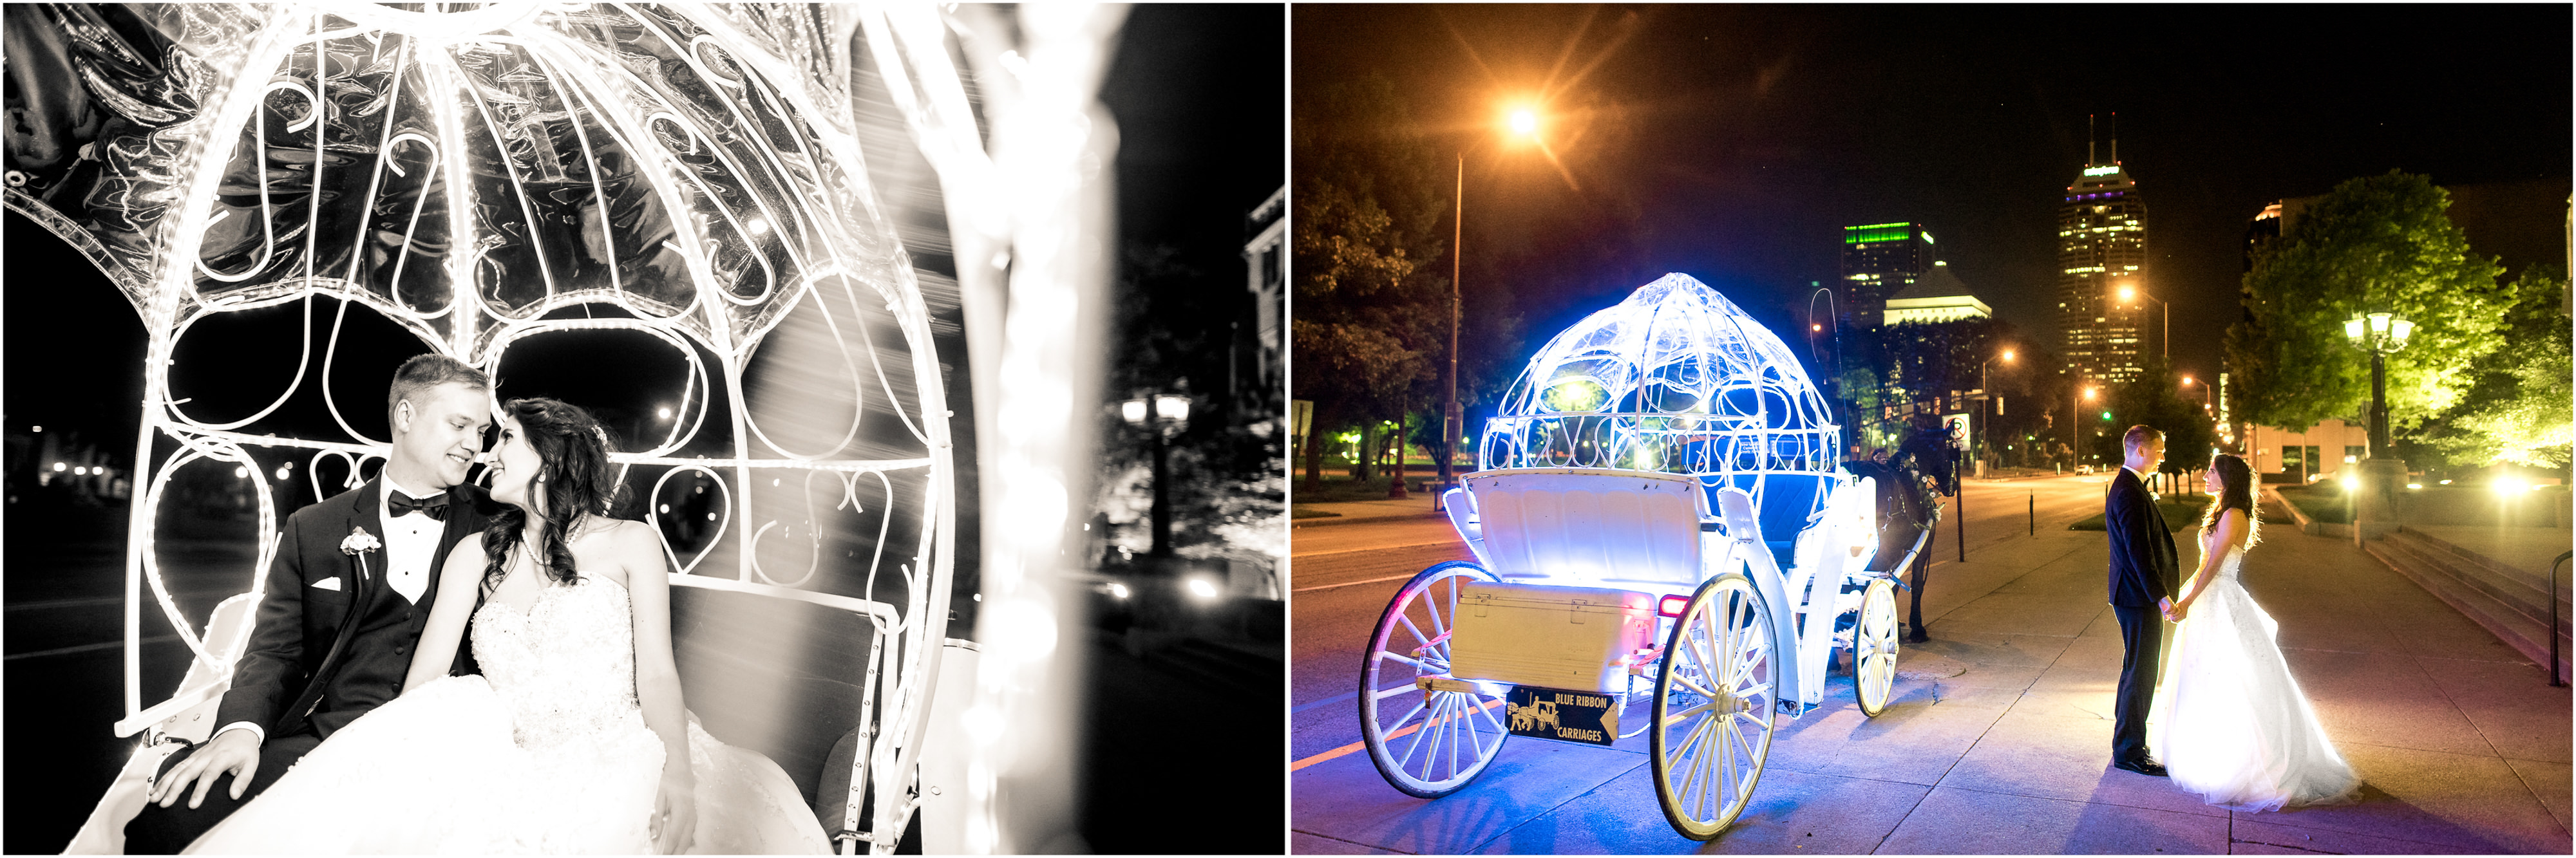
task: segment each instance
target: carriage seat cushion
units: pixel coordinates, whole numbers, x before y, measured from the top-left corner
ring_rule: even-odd
[[[1832,477],[1818,474],[1773,474],[1765,478],[1759,496],[1757,513],[1763,541],[1783,571],[1793,567],[1796,540],[1803,531]],[[1707,493],[1710,509],[1716,509],[1716,490],[1731,483],[1718,479],[1703,480],[1703,490]],[[1750,492],[1754,486],[1754,477],[1735,477],[1731,484]]]

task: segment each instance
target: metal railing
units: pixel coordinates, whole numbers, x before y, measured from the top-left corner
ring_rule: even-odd
[[[2567,683],[2562,675],[2560,667],[2562,659],[2559,628],[2558,595],[2558,569],[2569,564],[2572,559],[2576,559],[2576,551],[2563,552],[2553,560],[2549,578],[2550,588],[2544,600],[2548,605],[2551,619],[2546,633],[2550,647],[2549,665],[2550,687],[2565,687]]]

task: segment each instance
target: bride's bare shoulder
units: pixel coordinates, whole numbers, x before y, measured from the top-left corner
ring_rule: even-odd
[[[662,544],[652,526],[643,522],[630,520],[612,520],[611,524],[602,530],[599,537],[610,553],[626,568],[637,570],[664,571]]]
[[[582,524],[573,542],[576,553],[592,555],[606,562],[584,565],[610,575],[621,584],[632,585],[628,570],[653,568],[658,559],[660,548],[650,526],[638,521],[598,518]]]

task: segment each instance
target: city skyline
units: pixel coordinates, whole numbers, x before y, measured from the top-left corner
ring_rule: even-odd
[[[2005,319],[2056,350],[2059,197],[2087,162],[2087,116],[2120,114],[2121,159],[2135,158],[2155,194],[2154,297],[2171,302],[2175,369],[2213,376],[2220,370],[2221,332],[2237,319],[2246,223],[2266,205],[2393,169],[2429,175],[2443,187],[2567,179],[2570,124],[2565,7],[2469,7],[2438,14],[2360,6],[2322,17],[2283,10],[2183,10],[2144,17],[2122,8],[2070,8],[2044,19],[1955,8],[1442,6],[1296,7],[1292,78],[1299,90],[1377,73],[1393,84],[1441,161],[1464,151],[1465,222],[1461,290],[1470,333],[1484,312],[1518,313],[1527,331],[1550,331],[1668,271],[1692,273],[1775,324],[1797,325],[1814,284],[1836,280],[1842,227],[1899,221],[1935,224],[1940,254]],[[1551,159],[1482,144],[1504,107],[1536,101],[1550,111]],[[2189,44],[2193,49],[2136,51],[2108,70],[2083,35],[2106,32],[2140,45]],[[2367,65],[2331,68],[2300,58],[2311,43],[2380,57]]]

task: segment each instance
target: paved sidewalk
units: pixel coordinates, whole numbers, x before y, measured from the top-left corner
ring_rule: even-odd
[[[2050,531],[1977,549],[1968,563],[1936,566],[1924,606],[1933,641],[1904,650],[1893,707],[1876,720],[1859,714],[1846,677],[1827,687],[1825,707],[1780,727],[1751,809],[1719,840],[1700,844],[1675,835],[1657,811],[1643,736],[1609,749],[1514,739],[1480,781],[1442,800],[1411,800],[1384,784],[1362,752],[1320,761],[1292,773],[1292,852],[1827,853],[2570,853],[2570,690],[2546,686],[2542,672],[2485,630],[2343,540],[2309,536],[2275,525],[2249,557],[2243,580],[2280,623],[2279,641],[2333,740],[2367,781],[2358,804],[2245,814],[2210,806],[2162,781],[2109,768],[2109,715],[2121,653],[2117,621],[2104,603],[2106,546],[2101,533]]]
[[[2408,525],[2406,529],[2413,530],[2543,578],[2550,576],[2552,563],[2558,555],[2576,546],[2576,532],[2568,528],[2471,526],[2461,525]],[[2562,581],[2570,572],[2563,567],[2557,571]]]
[[[1329,513],[1329,516],[1292,518],[1292,528],[1300,528],[1329,524],[1343,524],[1400,519],[1443,516],[1437,505],[1435,496],[1429,492],[1412,492],[1407,499],[1293,504],[1293,511]]]

